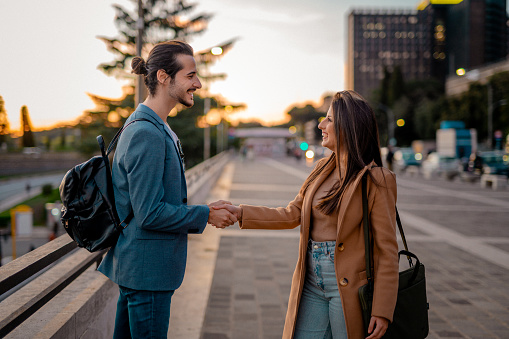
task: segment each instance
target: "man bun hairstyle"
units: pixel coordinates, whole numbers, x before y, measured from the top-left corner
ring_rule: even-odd
[[[137,56],[132,60],[131,65],[132,69],[132,73],[139,75],[147,75],[147,70],[145,60],[141,57]]]
[[[151,51],[146,61],[142,58],[138,56],[131,61],[132,73],[146,76],[145,77],[144,81],[151,96],[156,94],[158,82],[157,77],[157,71],[161,69],[167,73],[173,82],[176,74],[176,73],[182,69],[183,67],[177,59],[177,56],[182,54],[193,56],[194,52],[190,45],[182,41],[177,40],[173,40],[156,44]]]

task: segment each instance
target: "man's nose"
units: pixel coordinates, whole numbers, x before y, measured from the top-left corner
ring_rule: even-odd
[[[199,89],[202,88],[202,85],[199,79],[197,77],[197,84],[195,84],[195,87]]]

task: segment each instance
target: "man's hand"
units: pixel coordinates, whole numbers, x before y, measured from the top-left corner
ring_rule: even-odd
[[[233,225],[236,221],[237,223],[237,218],[236,216],[225,209],[214,209],[216,208],[209,205],[209,214],[208,223],[218,228],[224,228]],[[220,205],[223,206],[229,206],[227,205]]]
[[[233,205],[229,204],[220,204],[218,205],[212,206],[212,208],[217,210],[221,209],[225,209],[229,211],[230,213],[234,214],[239,222],[242,218],[242,209],[238,206]]]
[[[388,327],[389,322],[386,318],[373,316],[372,315],[368,329],[368,333],[372,333],[365,339],[380,339],[385,333]]]
[[[222,200],[218,200],[218,201],[210,203],[207,205],[210,207],[222,205],[231,205],[233,204],[229,201]]]

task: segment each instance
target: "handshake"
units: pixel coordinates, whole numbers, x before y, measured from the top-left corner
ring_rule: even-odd
[[[209,210],[208,223],[218,228],[225,228],[232,225],[236,222],[241,220],[242,214],[242,209],[238,206],[233,205],[228,201],[221,200],[208,204]]]

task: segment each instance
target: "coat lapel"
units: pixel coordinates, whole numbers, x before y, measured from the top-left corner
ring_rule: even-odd
[[[164,131],[165,134],[169,137],[180,160],[181,169],[184,173],[184,165],[180,150],[173,137],[171,134],[169,127],[165,125],[165,124],[157,114],[151,109],[143,104],[139,104],[136,110],[133,114],[133,119],[142,117],[149,119],[154,122],[158,124],[160,130]],[[138,112],[139,114],[134,114]]]

